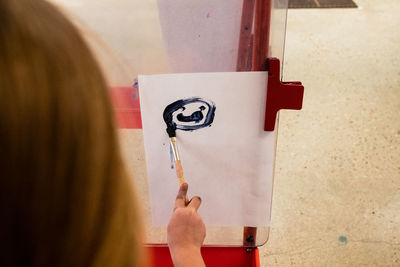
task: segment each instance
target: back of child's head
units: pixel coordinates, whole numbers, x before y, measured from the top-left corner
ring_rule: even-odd
[[[106,83],[93,55],[75,27],[52,5],[43,0],[20,0],[16,1],[0,0],[0,266],[116,266],[137,264],[140,235],[139,230],[140,226],[135,209],[135,201],[129,179],[120,156],[111,105],[108,98]]]

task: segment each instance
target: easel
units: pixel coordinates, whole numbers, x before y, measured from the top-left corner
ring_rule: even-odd
[[[269,58],[269,47],[272,0],[243,0],[240,35],[238,47],[237,71],[268,71],[268,84],[264,131],[274,131],[277,113],[281,109],[301,109],[304,89],[300,82],[281,83],[280,78],[280,63],[278,59],[274,58]],[[256,267],[260,267],[257,245],[257,227],[243,227],[243,234],[242,247],[206,247],[202,248],[202,254],[207,266],[233,266]],[[140,112],[140,108],[137,88],[127,87],[119,87],[112,91],[112,97],[117,99],[116,115],[119,128],[142,129]],[[158,246],[151,246],[147,249],[153,254],[153,261],[151,266],[173,266],[169,253],[168,247]],[[135,93],[135,98],[131,95]]]

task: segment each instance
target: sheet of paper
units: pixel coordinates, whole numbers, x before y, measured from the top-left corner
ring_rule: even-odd
[[[273,168],[275,152],[275,132],[263,132],[266,95],[267,72],[238,72],[220,73],[175,74],[139,76],[139,88],[144,140],[153,225],[167,225],[173,209],[173,205],[178,189],[178,182],[175,170],[171,166],[169,138],[166,131],[167,123],[175,122],[177,141],[186,180],[189,185],[189,196],[199,195],[203,199],[199,212],[207,225],[226,226],[268,226],[270,219]]]
[[[158,0],[159,15],[163,38],[168,56],[168,62],[172,72],[206,72],[229,71],[235,71],[238,51],[240,28],[243,0],[216,1],[214,0]]]

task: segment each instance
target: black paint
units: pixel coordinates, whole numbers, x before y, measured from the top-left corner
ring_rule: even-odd
[[[202,111],[206,109],[202,104],[202,106],[198,108],[201,110],[197,111],[196,111],[189,116],[185,116],[181,113],[180,112],[177,116],[178,121],[185,122],[191,122],[193,121],[197,123],[201,121],[204,117]],[[182,107],[182,111],[186,110],[184,109],[186,108]]]
[[[187,131],[191,131],[210,126],[214,119],[215,113],[216,108],[213,102],[209,101],[196,97],[193,98],[183,99],[174,102],[168,105],[165,109],[163,113],[163,118],[167,125],[167,132],[170,137],[176,137],[176,129]],[[186,109],[185,106],[193,103],[199,103],[199,109],[188,116],[183,115],[183,113],[180,113],[176,116],[177,122],[173,121],[173,114],[181,109],[182,112]],[[193,122],[193,125],[183,125],[178,122]],[[204,112],[206,109],[206,105],[208,108],[208,112],[204,116]],[[198,124],[203,120],[204,118],[204,122],[202,124]]]

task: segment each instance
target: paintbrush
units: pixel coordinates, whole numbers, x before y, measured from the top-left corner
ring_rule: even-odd
[[[179,185],[181,185],[186,182],[185,181],[182,165],[179,154],[176,139],[176,130],[172,127],[168,126],[166,130],[170,139],[170,145],[172,149],[174,162],[175,162],[175,167]],[[186,194],[185,199],[185,203],[188,203],[188,198]]]

